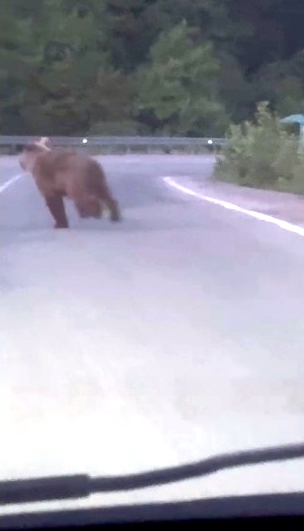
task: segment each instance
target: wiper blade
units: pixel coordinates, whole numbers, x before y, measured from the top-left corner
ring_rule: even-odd
[[[128,475],[118,476],[91,477],[85,474],[71,475],[2,481],[0,483],[0,505],[13,504],[81,498],[86,498],[92,494],[104,492],[115,492],[139,489],[161,485],[212,474],[222,470],[236,467],[261,464],[292,459],[304,458],[304,443],[239,452],[220,455],[190,464]]]

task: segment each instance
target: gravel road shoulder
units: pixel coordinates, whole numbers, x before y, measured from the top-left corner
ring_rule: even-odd
[[[213,180],[206,180],[206,178],[191,178],[192,183],[200,193],[212,198],[230,202],[242,208],[269,215],[304,227],[304,197],[289,193],[275,191],[263,190],[245,187],[241,187],[233,184]]]

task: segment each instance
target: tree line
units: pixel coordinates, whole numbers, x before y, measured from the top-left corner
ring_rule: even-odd
[[[236,123],[252,118],[258,102],[264,100],[281,115],[303,112],[304,90],[304,0],[184,0],[1,0],[0,27],[0,134],[67,135],[125,135],[141,134],[152,135],[222,136],[230,123]]]

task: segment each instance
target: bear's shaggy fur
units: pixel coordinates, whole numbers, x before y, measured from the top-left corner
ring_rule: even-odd
[[[60,149],[53,149],[48,138],[44,137],[35,143],[24,146],[19,162],[23,169],[31,173],[41,194],[44,198],[49,209],[55,221],[55,228],[69,228],[63,200],[64,196],[72,200],[81,218],[101,218],[103,203],[110,210],[110,221],[115,222],[122,220],[118,203],[113,197],[110,190],[103,170],[100,164],[91,157],[72,151]]]

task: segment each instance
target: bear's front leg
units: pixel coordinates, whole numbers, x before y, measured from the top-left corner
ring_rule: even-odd
[[[62,194],[58,193],[46,198],[46,203],[55,221],[55,225],[54,228],[69,228],[69,226],[65,210]]]

